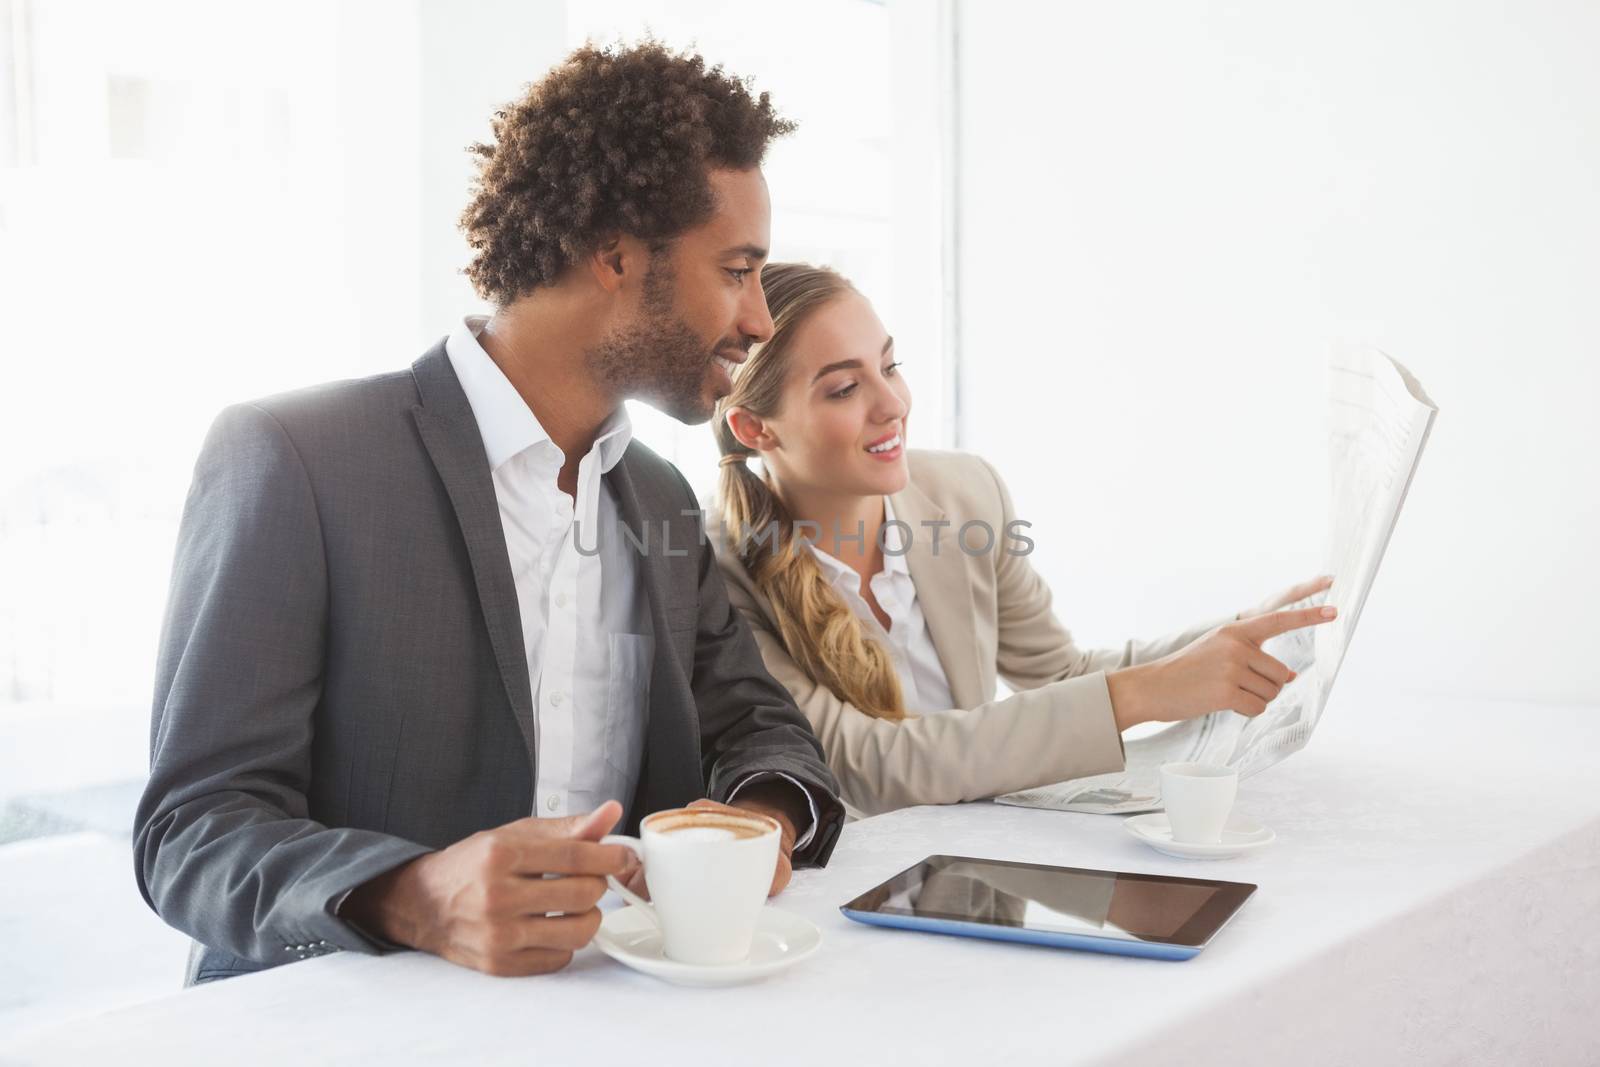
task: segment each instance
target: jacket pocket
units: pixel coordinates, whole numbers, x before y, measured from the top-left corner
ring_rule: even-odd
[[[649,690],[654,654],[654,637],[647,635],[609,634],[609,659],[606,708],[604,753],[608,767],[631,782],[637,774],[647,725]]]

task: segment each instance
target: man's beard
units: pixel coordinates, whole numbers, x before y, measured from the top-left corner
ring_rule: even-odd
[[[621,395],[641,399],[681,422],[694,425],[708,421],[715,407],[705,392],[706,377],[714,352],[673,310],[674,298],[673,275],[664,255],[653,255],[646,274],[640,315],[636,321],[604,339],[587,353],[588,365],[598,381]]]

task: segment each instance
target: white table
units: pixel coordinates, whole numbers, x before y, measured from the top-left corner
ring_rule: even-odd
[[[1041,812],[984,804],[907,810],[849,826],[827,870],[801,873],[778,903],[821,924],[825,945],[807,964],[762,983],[720,991],[675,988],[625,969],[590,948],[559,976],[492,979],[414,952],[381,958],[339,954],[186,991],[0,1045],[1,1061],[361,1062],[796,1064],[1121,1062],[1130,1063],[1600,1063],[1600,710],[1339,694],[1311,747],[1241,787],[1240,807],[1278,830],[1278,843],[1251,857],[1206,864],[1164,858],[1127,837],[1116,818]],[[843,920],[836,906],[926,855],[937,852],[1258,882],[1260,890],[1206,952],[1189,963],[1147,961],[868,928]]]

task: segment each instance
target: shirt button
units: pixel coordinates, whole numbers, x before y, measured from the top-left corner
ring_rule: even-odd
[[[563,692],[557,691],[550,698],[552,706],[556,707],[560,707],[563,703],[565,699],[565,695]]]
[[[560,799],[558,795],[551,794],[547,799],[546,805],[549,810],[553,812],[559,809],[560,805]]]
[[[557,594],[556,603],[558,607],[565,608],[569,602],[569,598],[565,592]]]

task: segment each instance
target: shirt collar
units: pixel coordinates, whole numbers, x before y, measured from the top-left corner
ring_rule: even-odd
[[[910,574],[904,559],[905,543],[904,529],[898,525],[887,525],[895,521],[895,515],[889,498],[884,496],[884,516],[885,526],[881,535],[884,547],[882,573],[897,574]],[[852,568],[812,543],[810,548],[831,584],[845,583],[851,591],[858,591],[860,578]]]
[[[852,591],[858,588],[859,579],[849,566],[812,543],[809,547],[830,584],[838,586],[843,580]]]
[[[883,573],[910,574],[904,557],[908,548],[905,528],[900,524],[888,525],[897,521],[890,498],[884,496],[884,512],[885,528],[883,533],[884,557]]]
[[[489,318],[483,315],[466,316],[446,340],[446,351],[478,425],[491,471],[497,469],[516,456],[540,444],[548,444],[560,463],[565,459],[524,400],[479,342],[478,336]],[[610,471],[622,457],[631,441],[633,428],[625,407],[621,405],[602,425],[594,443],[602,473]]]

